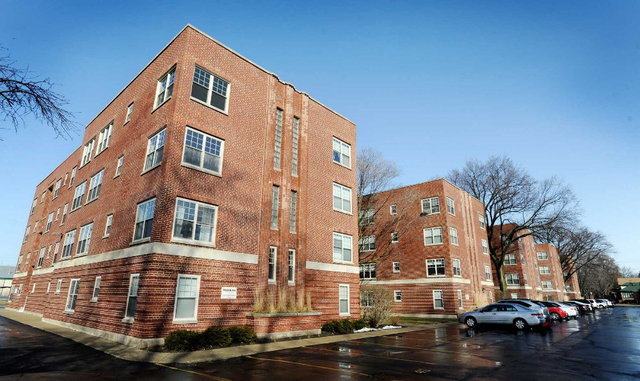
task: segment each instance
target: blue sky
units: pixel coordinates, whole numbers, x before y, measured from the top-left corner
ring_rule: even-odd
[[[584,224],[605,233],[616,247],[618,263],[640,270],[640,248],[637,219],[640,209],[640,33],[639,1],[501,1],[404,1],[242,2],[119,2],[23,1],[3,0],[0,41],[18,64],[56,81],[58,91],[67,97],[80,125],[88,123],[129,80],[186,24],[190,23],[354,121],[358,126],[358,147],[376,147],[402,168],[400,183],[411,184],[447,174],[450,169],[463,167],[465,160],[505,154],[538,178],[556,175],[571,185],[581,200]],[[4,206],[0,212],[0,264],[15,264],[35,186],[82,142],[80,134],[71,140],[54,139],[53,132],[30,118],[27,128],[16,133],[0,129],[0,178],[5,179],[2,191]]]

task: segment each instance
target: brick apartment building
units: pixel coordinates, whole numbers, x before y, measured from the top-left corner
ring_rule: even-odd
[[[574,272],[568,279],[564,281],[564,288],[566,297],[570,300],[575,299],[581,299],[582,295],[580,289],[577,273]]]
[[[253,325],[260,336],[318,333],[322,322],[346,316],[358,317],[360,312],[358,269],[354,256],[358,231],[353,195],[356,185],[355,124],[188,24],[87,126],[80,146],[37,186],[20,254],[9,307],[42,315],[47,321],[141,347],[157,344],[174,329],[204,329],[210,326]],[[313,312],[294,316],[252,315],[256,295],[275,295],[279,289],[297,300],[311,300]]]
[[[554,245],[548,244],[536,244],[536,257],[537,267],[539,274],[541,286],[541,291],[543,300],[548,300],[563,301],[568,299],[565,290],[565,286],[562,268],[558,252]]]
[[[458,313],[493,301],[493,284],[488,250],[484,208],[481,202],[444,179],[440,179],[366,196],[363,205],[367,205],[366,210],[361,210],[360,269],[363,308],[368,304],[366,286],[382,286],[392,291],[394,296],[393,313],[399,315],[424,316],[454,316]]]

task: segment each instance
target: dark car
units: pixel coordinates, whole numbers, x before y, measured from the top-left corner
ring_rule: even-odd
[[[592,307],[588,304],[576,301],[567,301],[569,302],[564,302],[566,303],[574,306],[579,309],[578,310],[581,315],[587,314],[592,312]]]

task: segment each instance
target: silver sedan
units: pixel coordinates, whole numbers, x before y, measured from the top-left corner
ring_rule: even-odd
[[[472,329],[479,324],[504,324],[513,325],[517,330],[522,330],[530,326],[537,326],[544,325],[546,321],[542,313],[537,310],[533,310],[517,304],[503,303],[496,303],[468,312],[458,315],[458,321],[465,324]]]

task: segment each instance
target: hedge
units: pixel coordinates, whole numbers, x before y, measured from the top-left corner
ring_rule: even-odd
[[[190,351],[223,347],[227,347],[233,343],[238,344],[248,344],[256,341],[256,335],[251,327],[237,326],[227,328],[219,327],[211,327],[202,332],[190,330],[177,330],[170,333],[165,338],[165,348],[170,351]]]

